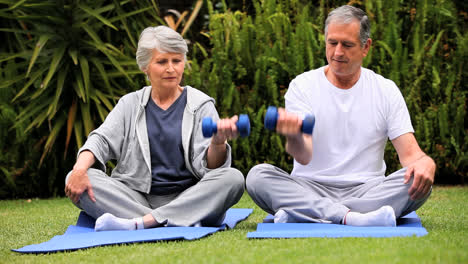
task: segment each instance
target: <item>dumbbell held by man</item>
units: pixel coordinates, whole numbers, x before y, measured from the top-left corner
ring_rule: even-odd
[[[276,130],[276,126],[278,118],[278,110],[277,108],[273,106],[269,106],[266,113],[264,121],[264,126],[268,129],[273,131]],[[315,117],[312,113],[311,115],[307,115],[302,121],[301,131],[306,134],[312,134],[315,124]]]
[[[237,128],[241,137],[247,137],[250,133],[250,122],[249,118],[247,114],[243,114],[239,115],[239,118],[236,124]],[[217,133],[217,123],[212,121],[211,117],[205,117],[202,121],[202,130],[203,136],[207,138],[212,136],[212,135]]]

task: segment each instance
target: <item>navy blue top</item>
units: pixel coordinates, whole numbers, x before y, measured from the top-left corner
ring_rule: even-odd
[[[182,125],[183,114],[187,101],[187,92],[185,88],[182,93],[170,107],[166,110],[162,109],[154,103],[154,101],[150,98],[145,110],[146,112],[146,119],[150,148],[152,175],[151,194],[164,195],[183,191],[196,183],[196,179],[188,170],[185,165],[181,131]]]

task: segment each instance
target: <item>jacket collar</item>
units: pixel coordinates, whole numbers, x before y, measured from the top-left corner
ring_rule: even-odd
[[[200,106],[207,102],[208,101],[213,101],[214,103],[214,99],[208,96],[202,92],[187,85],[183,87],[188,90],[187,91],[187,103],[186,108],[192,113],[196,112]],[[152,87],[150,86],[146,86],[140,90],[141,94],[140,99],[140,107],[145,108],[149,100],[151,95],[151,91]]]

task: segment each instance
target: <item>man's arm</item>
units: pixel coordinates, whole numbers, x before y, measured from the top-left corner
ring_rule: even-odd
[[[278,108],[278,118],[277,122],[276,131],[286,137],[286,151],[298,162],[303,165],[308,164],[312,158],[312,135],[303,134],[301,131],[302,121],[296,114],[288,112],[282,108]]]
[[[286,145],[286,152],[293,156],[296,161],[303,165],[307,165],[311,161],[312,157],[312,135],[302,134],[298,136],[287,136],[286,139],[287,140]]]
[[[404,184],[407,184],[413,176],[413,183],[409,190],[409,195],[412,200],[417,200],[426,196],[430,189],[434,181],[436,165],[432,158],[425,154],[420,148],[413,134],[414,133],[406,133],[392,140],[392,143],[398,154],[400,162],[403,167],[407,167]]]

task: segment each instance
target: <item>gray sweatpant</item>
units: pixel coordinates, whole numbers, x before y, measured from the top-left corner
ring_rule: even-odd
[[[105,213],[109,213],[122,218],[130,218],[141,217],[150,213],[158,223],[165,224],[169,226],[191,226],[199,222],[204,226],[219,226],[222,222],[228,209],[239,201],[244,191],[244,177],[241,172],[233,168],[223,168],[210,171],[196,184],[182,192],[169,195],[161,196],[142,193],[129,188],[122,182],[110,177],[100,170],[89,168],[88,174],[96,200],[96,203],[90,200],[87,192],[84,192],[76,206],[95,218]],[[67,180],[71,173],[69,173],[66,179]]]
[[[282,208],[294,222],[318,222],[339,224],[349,210],[364,213],[376,210],[385,205],[390,205],[394,210],[397,218],[405,215],[419,208],[429,198],[430,192],[425,198],[415,201],[411,200],[408,194],[408,190],[412,183],[412,179],[408,184],[403,184],[406,168],[401,169],[386,177],[380,177],[365,183],[346,187],[328,186],[303,177],[296,177],[270,164],[260,164],[250,170],[246,179],[247,191],[257,205],[270,214],[274,214]]]

